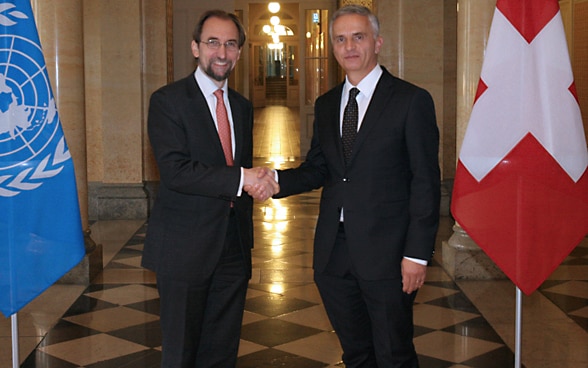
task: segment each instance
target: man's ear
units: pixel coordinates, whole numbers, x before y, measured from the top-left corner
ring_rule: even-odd
[[[380,36],[379,35],[376,39],[375,48],[375,53],[378,54],[379,54],[381,48],[383,43],[383,38]]]
[[[197,42],[193,40],[191,43],[191,48],[193,56],[197,59],[198,57],[199,59],[199,47]]]

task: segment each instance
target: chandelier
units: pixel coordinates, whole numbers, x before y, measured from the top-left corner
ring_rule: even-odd
[[[270,2],[268,5],[268,9],[273,16],[270,17],[270,24],[264,25],[262,29],[264,33],[268,35],[272,38],[272,42],[267,44],[269,49],[276,49],[280,50],[283,49],[283,42],[280,41],[280,36],[290,36],[294,34],[289,28],[285,26],[280,24],[280,18],[277,14],[281,8],[279,2]]]

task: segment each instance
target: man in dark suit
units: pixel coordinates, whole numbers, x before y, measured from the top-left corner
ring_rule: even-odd
[[[275,199],[323,187],[314,245],[314,265],[315,279],[328,315],[343,348],[343,358],[346,368],[365,367],[391,368],[396,367],[419,367],[413,341],[413,320],[412,307],[416,292],[425,280],[427,263],[432,257],[439,218],[440,174],[438,163],[438,131],[432,98],[425,90],[393,76],[376,61],[383,41],[379,34],[379,21],[366,7],[348,5],[334,13],[330,26],[334,55],[346,74],[346,81],[317,99],[312,143],[305,161],[297,168],[277,172],[281,189]],[[349,130],[349,137],[346,132],[348,122],[358,124]]]
[[[260,189],[256,198],[264,200],[279,189],[271,177],[258,178],[259,167],[251,170],[253,110],[250,102],[227,86],[226,80],[235,66],[245,40],[245,32],[237,17],[222,11],[209,11],[202,16],[195,29],[191,46],[193,54],[199,61],[194,73],[153,93],[150,102],[148,121],[148,132],[160,173],[160,190],[149,221],[142,262],[143,266],[156,272],[158,290],[160,294],[160,320],[162,332],[162,368],[235,367],[247,285],[251,272],[251,249],[253,245],[252,198],[241,191],[256,182]]]

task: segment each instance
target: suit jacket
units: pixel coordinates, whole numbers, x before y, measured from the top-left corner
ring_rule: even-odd
[[[382,67],[383,73],[377,85],[356,138],[350,163],[345,164],[340,133],[340,106],[343,83],[317,99],[315,106],[315,117],[311,147],[304,162],[297,168],[279,172],[280,191],[275,197],[282,197],[322,187],[320,207],[314,242],[314,270],[321,273],[327,265],[338,231],[341,209],[344,208],[344,224],[347,244],[354,267],[359,276],[366,280],[388,279],[401,276],[400,266],[403,256],[428,260],[432,257],[439,218],[440,186],[440,172],[438,162],[439,135],[436,120],[433,100],[427,91],[391,75],[386,69]]]
[[[204,96],[192,73],[183,79],[163,87],[153,93],[150,100],[148,119],[148,133],[160,174],[160,189],[150,216],[144,248],[142,265],[160,274],[179,279],[196,280],[210,276],[221,257],[228,224],[231,200],[238,220],[240,237],[249,269],[253,240],[252,213],[252,198],[245,193],[236,198],[240,180],[240,167],[252,167],[252,146],[253,110],[250,102],[233,90],[229,89],[228,97],[230,102],[235,133],[235,152],[234,167],[227,166],[215,124]]]

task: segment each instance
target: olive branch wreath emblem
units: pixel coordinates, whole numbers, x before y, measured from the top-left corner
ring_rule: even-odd
[[[55,176],[62,171],[64,162],[68,161],[71,157],[66,145],[63,133],[52,153],[47,154],[41,161],[35,160],[37,166],[16,164],[16,166],[25,168],[17,173],[10,175],[0,175],[0,197],[12,197],[29,190],[33,190],[41,186],[44,180]],[[17,114],[10,111],[0,112],[0,134],[8,133],[10,139],[15,140],[18,134],[24,131],[33,129],[40,125],[51,124],[59,124],[55,102],[49,92],[49,105],[44,109],[43,122],[32,124],[29,120],[30,107],[16,106],[14,97],[9,107],[17,108]],[[16,9],[16,5],[9,3],[0,3],[0,25],[7,27],[15,25],[22,19],[28,19],[27,15]],[[40,50],[40,45],[36,44],[32,39],[27,42],[34,43]],[[41,153],[44,149],[40,149],[33,157]],[[4,84],[7,76],[1,76]],[[46,78],[47,89],[49,89],[48,78]],[[49,140],[54,138],[53,133]],[[0,92],[7,92],[6,89]],[[43,68],[45,67],[43,59]]]

